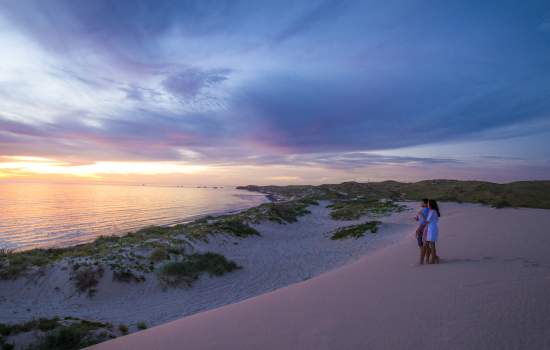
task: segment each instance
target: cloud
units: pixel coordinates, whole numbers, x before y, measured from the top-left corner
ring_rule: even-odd
[[[193,98],[206,89],[210,87],[214,87],[227,79],[231,71],[230,69],[221,69],[201,70],[197,68],[188,68],[169,76],[161,83],[170,93],[183,99],[188,99]]]
[[[328,0],[326,1],[322,1],[310,8],[308,8],[289,24],[274,36],[273,41],[274,42],[279,44],[308,30],[315,26],[328,20],[333,21],[335,20],[336,16],[340,15],[349,5],[349,1],[344,1]]]
[[[0,37],[4,46],[0,66],[0,146],[2,155],[32,155],[86,162],[129,159],[139,161],[192,159],[203,164],[275,164],[349,168],[388,164],[452,165],[453,157],[381,157],[376,151],[429,144],[490,139],[502,140],[550,131],[550,49],[545,31],[550,4],[535,1],[518,7],[510,3],[492,4],[479,2],[385,4],[372,1],[259,2],[233,1],[222,4],[215,1],[22,1],[8,0],[0,2]]]

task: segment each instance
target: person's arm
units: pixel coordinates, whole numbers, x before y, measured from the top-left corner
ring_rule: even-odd
[[[426,224],[430,224],[429,223],[433,221],[431,220],[430,220],[432,215],[431,214],[430,212],[424,220]]]
[[[427,215],[424,215],[423,213],[423,209],[422,209],[417,213],[421,216],[423,216],[421,217],[425,220],[427,219]]]

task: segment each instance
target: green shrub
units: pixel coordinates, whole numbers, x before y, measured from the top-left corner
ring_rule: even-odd
[[[212,276],[220,276],[228,272],[242,268],[234,262],[227,260],[224,256],[216,253],[207,252],[203,254],[197,253],[187,256],[180,262],[170,262],[163,265],[160,269],[158,274],[159,280],[164,286],[175,286],[183,284],[189,286],[197,279],[201,273],[205,272]]]
[[[147,326],[145,322],[138,322],[137,324],[137,328],[140,330],[148,329],[147,328]]]
[[[229,220],[223,220],[214,224],[214,226],[217,230],[232,234],[233,235],[239,237],[243,237],[255,235],[259,235],[258,231],[252,227],[251,227],[236,219],[231,219]]]
[[[93,345],[106,340],[112,337],[106,332],[102,332],[96,335],[96,330],[107,327],[109,325],[99,322],[78,319],[74,318],[69,318],[77,322],[75,322],[67,326],[60,326],[49,332],[45,336],[41,337],[37,343],[29,347],[29,350],[74,350]]]
[[[167,249],[164,247],[158,247],[152,252],[149,258],[150,258],[150,260],[156,263],[169,259],[169,255]]]
[[[136,275],[132,270],[128,269],[114,269],[113,272],[113,280],[118,282],[129,283],[133,282],[138,283],[144,282],[146,280],[144,275]]]
[[[509,202],[503,199],[502,199],[495,201],[492,206],[495,208],[499,209],[513,206],[509,203]]]
[[[28,332],[33,330],[38,329],[42,331],[48,331],[60,326],[59,319],[58,317],[55,317],[51,319],[43,318],[35,319],[27,322],[16,324],[4,324],[0,323],[0,335],[5,336],[16,335],[16,334]]]
[[[332,233],[331,240],[338,240],[348,238],[353,238],[357,239],[363,236],[366,231],[370,231],[372,233],[377,233],[378,227],[381,222],[379,221],[370,221],[362,224],[343,227],[336,230]]]
[[[124,334],[128,334],[128,330],[129,331],[127,326],[123,324],[120,324],[118,328],[121,333]]]
[[[402,206],[398,205],[391,201],[382,201],[374,199],[355,199],[351,200],[342,200],[336,201],[328,207],[332,209],[331,214],[332,219],[337,220],[356,220],[366,214],[377,215],[383,215],[402,210]]]
[[[81,266],[74,271],[72,276],[74,284],[78,291],[83,292],[87,291],[91,297],[96,292],[95,288],[103,275],[104,271],[103,267],[99,266],[95,267],[89,266]]]
[[[15,349],[15,346],[13,344],[5,342],[5,341],[1,336],[0,338],[0,348],[3,350],[11,350]]]
[[[51,319],[43,318],[39,318],[37,322],[37,328],[40,330],[44,332],[52,330],[60,326],[59,319],[60,318],[56,317]]]
[[[78,327],[68,326],[70,327],[65,327],[46,335],[36,344],[34,348],[37,350],[67,350],[80,349],[83,341],[87,334],[84,330]]]

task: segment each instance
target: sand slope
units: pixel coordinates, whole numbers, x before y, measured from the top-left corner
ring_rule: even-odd
[[[550,349],[550,211],[527,209],[494,209],[473,205],[444,204],[439,248],[442,261],[441,265],[417,266],[417,250],[413,237],[406,237],[397,243],[375,251],[354,263],[303,282],[235,304],[201,313],[95,346],[93,349],[371,349]]]

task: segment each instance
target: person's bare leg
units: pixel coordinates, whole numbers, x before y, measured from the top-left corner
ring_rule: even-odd
[[[430,261],[431,250],[429,244],[429,242],[424,242],[423,246],[424,252],[423,261],[422,261],[423,263],[425,258],[426,263],[429,263]]]
[[[425,263],[424,262],[426,254],[426,248],[424,244],[424,242],[420,248],[420,263],[421,265]]]
[[[439,260],[437,256],[435,242],[430,242],[431,256],[431,264],[437,263],[435,262],[437,261],[438,263],[438,259]]]

